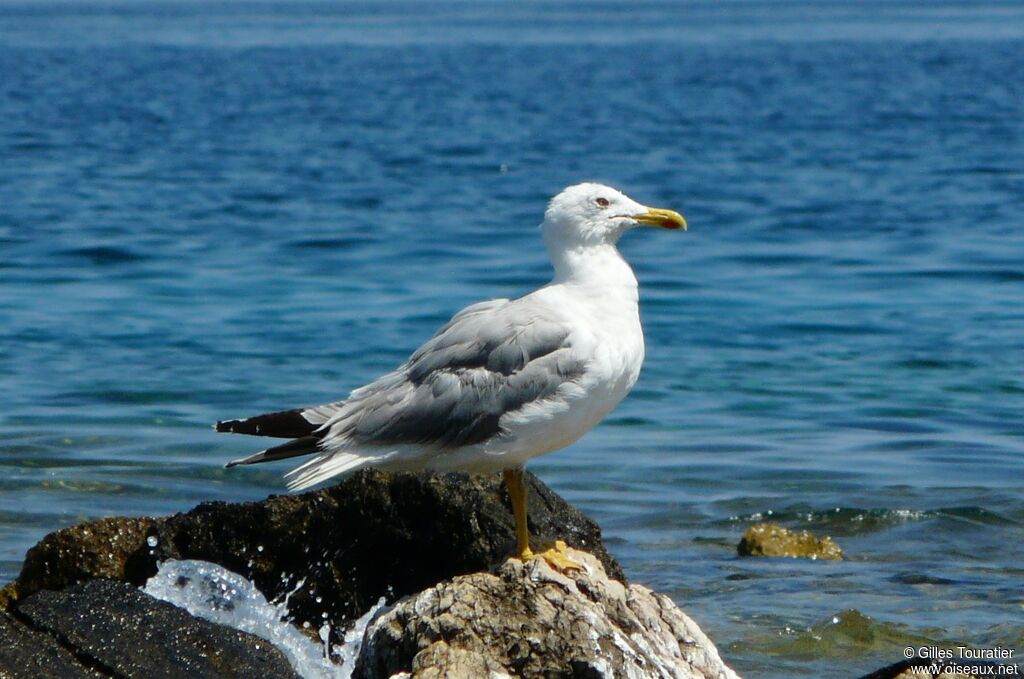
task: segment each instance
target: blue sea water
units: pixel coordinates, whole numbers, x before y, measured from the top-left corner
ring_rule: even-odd
[[[0,17],[0,576],[15,577],[25,550],[47,532],[80,520],[114,514],[166,514],[212,499],[247,500],[282,491],[283,464],[224,471],[224,461],[254,450],[254,441],[214,435],[208,426],[217,419],[336,399],[398,363],[460,307],[482,298],[522,294],[547,280],[548,267],[537,229],[546,199],[565,185],[588,178],[615,184],[645,203],[679,209],[690,221],[689,233],[635,232],[621,243],[640,280],[649,358],[635,391],[604,424],[571,448],[533,462],[531,470],[599,521],[631,578],[670,594],[717,642],[725,659],[747,677],[850,677],[901,658],[903,646],[950,642],[1024,649],[1024,8],[1016,2],[445,2],[4,2]],[[837,563],[737,558],[734,547],[747,524],[768,519],[834,536],[848,557]]]

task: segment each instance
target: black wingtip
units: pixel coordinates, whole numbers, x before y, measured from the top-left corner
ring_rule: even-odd
[[[263,450],[243,458],[232,460],[225,464],[225,468],[243,465],[247,465],[278,460],[319,452],[319,438],[310,436],[296,439],[281,445]]]
[[[303,409],[290,410],[268,413],[247,418],[222,421],[218,421],[214,427],[217,432],[222,432],[281,438],[299,438],[312,435],[319,425],[312,423],[302,415]]]

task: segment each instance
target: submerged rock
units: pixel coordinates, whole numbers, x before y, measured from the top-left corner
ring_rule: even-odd
[[[1005,666],[995,662],[980,660],[961,661],[957,663],[916,658],[911,660],[903,660],[864,676],[859,679],[984,679],[982,677],[1019,676],[1019,669],[1015,666]],[[976,669],[979,673],[964,674],[963,669],[967,668]]]
[[[471,679],[490,676],[664,679],[733,679],[738,676],[723,663],[710,639],[669,598],[638,585],[627,586],[607,576],[600,563],[589,555],[570,549],[571,557],[584,565],[585,570],[560,573],[539,559],[524,563],[514,559],[507,560],[495,574],[481,573],[456,577],[402,601],[370,624],[353,679],[385,679],[392,677]]]
[[[793,531],[775,523],[759,523],[749,527],[741,538],[737,549],[740,556],[750,556],[788,557],[833,560],[842,560],[842,550],[830,537],[818,538],[806,530]]]

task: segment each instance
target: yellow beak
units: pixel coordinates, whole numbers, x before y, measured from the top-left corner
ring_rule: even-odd
[[[672,230],[680,229],[687,230],[687,223],[683,216],[673,210],[654,208],[649,208],[647,212],[642,214],[632,216],[633,219],[641,223]]]

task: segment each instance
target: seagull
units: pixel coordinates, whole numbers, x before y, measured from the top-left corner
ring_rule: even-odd
[[[683,216],[671,210],[646,207],[607,185],[584,183],[565,188],[548,203],[541,229],[554,271],[552,282],[518,299],[501,298],[470,305],[457,314],[398,368],[355,390],[343,401],[218,422],[215,431],[292,439],[285,443],[227,463],[227,467],[267,462],[305,455],[315,455],[285,475],[290,490],[301,490],[368,466],[390,471],[464,471],[472,473],[503,473],[512,505],[516,532],[516,556],[524,561],[538,556],[560,569],[579,568],[567,555],[563,541],[539,555],[530,550],[523,468],[529,459],[567,447],[598,424],[629,393],[640,373],[645,351],[638,306],[638,284],[633,271],[617,249],[617,241],[626,232],[643,225],[675,230],[688,228]]]

